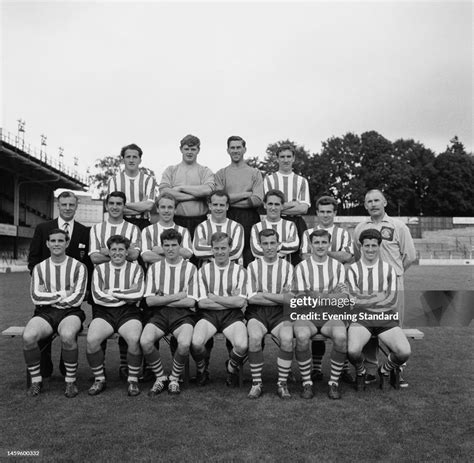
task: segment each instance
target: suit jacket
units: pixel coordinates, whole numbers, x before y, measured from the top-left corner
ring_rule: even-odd
[[[46,245],[48,234],[53,229],[58,228],[58,219],[56,219],[38,224],[36,227],[30,246],[28,258],[28,268],[31,274],[35,265],[50,257],[50,252]],[[89,257],[89,227],[83,225],[75,220],[72,235],[68,246],[66,250],[66,254],[78,260],[86,265],[88,272],[89,287],[93,269],[93,265]]]

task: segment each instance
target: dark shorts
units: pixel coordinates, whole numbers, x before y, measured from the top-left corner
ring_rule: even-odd
[[[53,328],[53,333],[57,333],[57,330],[59,325],[63,319],[69,316],[78,316],[81,322],[81,327],[80,332],[82,329],[82,324],[86,317],[84,312],[79,307],[75,307],[66,309],[60,309],[49,306],[36,306],[35,308],[34,317],[39,317],[45,320]]]
[[[285,316],[283,310],[283,306],[269,306],[249,305],[246,310],[245,315],[246,320],[255,319],[264,325],[269,333],[277,326],[281,323],[287,321],[291,322],[289,316]]]
[[[203,319],[206,320],[214,326],[217,330],[217,332],[222,332],[228,327],[237,322],[244,322],[244,315],[240,309],[227,309],[223,310],[198,310],[199,319]]]
[[[137,320],[141,322],[141,313],[138,307],[132,304],[122,306],[118,307],[107,307],[95,304],[92,309],[93,319],[100,318],[104,320],[111,325],[114,330],[114,332],[118,332],[119,328],[126,323],[131,320]]]
[[[189,309],[185,308],[180,308],[165,307],[153,310],[148,322],[153,324],[165,333],[165,335],[169,333],[174,333],[175,330],[184,324],[188,324],[194,327],[196,322],[195,317],[195,313]]]
[[[395,318],[399,315],[393,311],[389,311],[384,313],[387,315],[388,319],[384,320],[364,320],[359,316],[356,323],[364,327],[374,336],[378,336],[383,333],[389,330],[399,326],[399,322]],[[368,314],[368,316],[375,314],[374,312],[364,311],[360,311],[360,314]]]

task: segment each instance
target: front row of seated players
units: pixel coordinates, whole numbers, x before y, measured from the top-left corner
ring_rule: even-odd
[[[233,348],[226,364],[229,384],[234,382],[247,352],[247,330],[244,324],[242,311],[248,294],[248,336],[250,340],[249,359],[253,383],[248,397],[257,399],[262,393],[261,373],[263,366],[262,339],[270,331],[281,343],[278,358],[278,395],[282,398],[290,398],[286,382],[292,364],[293,334],[296,338],[296,358],[303,379],[303,398],[312,398],[309,338],[318,331],[333,340],[329,396],[334,399],[340,398],[337,384],[345,357],[346,343],[346,328],[343,322],[332,321],[316,327],[312,322],[298,321],[292,324],[281,309],[284,295],[289,291],[292,279],[294,293],[306,291],[314,296],[331,294],[340,297],[347,293],[344,286],[344,270],[341,264],[327,256],[331,236],[323,229],[310,234],[312,257],[298,265],[293,279],[291,265],[276,255],[281,244],[277,232],[270,228],[259,233],[264,256],[250,264],[247,290],[245,283],[245,270],[229,258],[231,238],[223,232],[214,233],[211,239],[214,260],[204,265],[200,271],[180,256],[181,234],[170,228],[161,234],[161,246],[165,252],[165,259],[152,265],[149,270],[145,295],[151,312],[143,333],[137,303],[144,294],[144,281],[142,269],[137,263],[126,261],[130,240],[117,234],[108,239],[110,261],[97,265],[92,278],[93,316],[87,339],[87,356],[96,379],[88,394],[96,395],[105,389],[104,356],[99,344],[117,330],[128,343],[128,391],[131,396],[139,394],[137,378],[141,362],[140,337],[143,350],[157,378],[149,395],[155,395],[163,390],[166,377],[154,344],[157,339],[170,332],[178,338],[178,349],[174,357],[168,390],[172,393],[179,393],[178,379],[187,359],[191,345],[200,378],[206,375],[205,342],[220,330],[231,341]],[[37,341],[57,331],[63,342],[63,354],[66,365],[66,397],[74,397],[78,392],[74,382],[77,365],[77,337],[85,317],[80,307],[85,291],[85,267],[64,253],[69,239],[63,230],[53,230],[49,235],[47,244],[52,256],[35,267],[31,286],[32,298],[37,305],[35,315],[25,328],[24,339],[25,360],[32,379],[29,395],[38,395],[41,389]],[[379,258],[381,237],[377,230],[366,230],[360,236],[362,259],[348,268],[346,281],[357,311],[369,314],[385,314],[386,321],[367,322],[364,318],[350,324],[348,335],[348,354],[358,373],[357,386],[360,390],[365,383],[362,349],[372,334],[378,335],[392,352],[379,372],[382,387],[389,377],[395,386],[399,368],[410,354],[410,346],[398,324],[393,309],[397,295],[396,280],[393,269]],[[197,299],[200,319],[193,330],[195,320],[192,309]]]

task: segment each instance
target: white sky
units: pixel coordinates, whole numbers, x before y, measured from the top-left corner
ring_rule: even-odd
[[[65,163],[72,165],[77,154],[82,173],[99,157],[118,154],[122,145],[135,142],[144,149],[143,165],[154,169],[159,181],[165,165],[180,163],[179,140],[189,132],[201,138],[201,152],[197,160],[215,171],[228,163],[226,140],[229,135],[241,135],[247,140],[248,156],[264,156],[267,144],[288,138],[318,153],[324,140],[332,136],[376,130],[389,139],[414,138],[438,153],[443,151],[455,133],[472,152],[472,95],[473,83],[472,2],[278,2],[201,3],[125,2],[27,2],[15,0],[2,2],[2,128],[16,134],[18,117],[26,121],[26,140],[39,147],[42,132],[48,137],[47,154],[57,154],[59,145],[64,147]]]

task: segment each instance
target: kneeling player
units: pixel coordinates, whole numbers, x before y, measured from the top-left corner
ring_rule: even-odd
[[[148,306],[151,310],[150,318],[143,331],[140,341],[146,361],[156,376],[156,381],[149,392],[149,396],[154,397],[165,389],[166,380],[159,352],[155,347],[155,343],[170,332],[177,340],[177,347],[173,360],[172,372],[169,377],[168,392],[172,394],[180,394],[180,389],[178,381],[188,359],[194,324],[194,307],[198,296],[197,268],[181,256],[182,235],[174,229],[168,229],[160,234],[161,247],[165,254],[165,260],[152,264],[148,271],[145,295]]]
[[[197,383],[204,386],[209,379],[205,358],[206,353],[205,344],[216,332],[222,332],[231,343],[233,347],[229,354],[230,358],[226,363],[227,374],[226,385],[235,385],[238,379],[238,373],[247,352],[248,342],[247,332],[242,311],[246,301],[246,274],[244,268],[229,259],[232,240],[225,232],[215,232],[211,238],[211,243],[214,260],[202,266],[199,272],[199,293],[200,299],[198,303],[200,318],[195,327],[192,340],[192,350],[197,369]]]
[[[85,315],[80,306],[86,293],[87,271],[84,265],[78,261],[66,255],[66,249],[69,242],[69,236],[64,230],[54,229],[49,232],[46,244],[52,256],[34,267],[31,284],[31,299],[36,306],[33,318],[28,322],[23,333],[24,355],[28,371],[31,377],[31,385],[27,393],[31,396],[39,396],[42,386],[42,377],[40,371],[40,350],[37,344],[39,340],[49,337],[54,333],[58,333],[62,343],[62,356],[66,370],[65,380],[66,384],[65,397],[72,398],[77,396],[76,375],[78,363],[78,356],[77,335],[81,330]]]
[[[358,316],[357,322],[351,324],[348,333],[348,355],[350,360],[355,366],[357,375],[356,384],[356,390],[365,390],[365,380],[366,372],[362,350],[373,335],[378,337],[391,351],[386,362],[378,370],[381,390],[388,380],[398,390],[400,382],[400,368],[408,359],[411,353],[410,345],[402,329],[400,328],[396,311],[397,291],[397,280],[395,270],[380,258],[380,245],[383,238],[377,229],[369,229],[362,232],[359,238],[361,253],[361,259],[350,266],[347,272],[347,283],[350,291],[356,302],[355,308]]]
[[[119,333],[124,339],[128,347],[127,359],[128,367],[128,396],[135,396],[139,394],[138,379],[142,358],[139,341],[142,329],[140,313],[137,303],[142,297],[144,290],[144,279],[142,269],[138,263],[127,261],[127,254],[130,244],[130,239],[120,235],[113,235],[107,241],[107,247],[109,251],[110,261],[96,266],[93,275],[91,290],[94,302],[93,307],[93,319],[89,327],[87,339],[87,359],[95,377],[95,381],[88,391],[89,395],[96,395],[102,392],[106,386],[104,368],[104,354],[100,344],[115,332]]]
[[[248,355],[252,378],[252,387],[247,397],[254,399],[260,397],[263,391],[262,380],[262,373],[264,361],[262,346],[262,342],[266,333],[270,333],[279,340],[280,350],[277,361],[278,369],[278,386],[277,393],[283,400],[291,397],[287,387],[287,380],[293,357],[293,327],[289,318],[284,316],[283,310],[284,294],[289,292],[293,279],[293,267],[285,260],[278,258],[278,251],[281,245],[277,231],[272,229],[265,229],[259,232],[259,240],[263,253],[263,258],[258,258],[249,264],[247,271],[248,277],[247,291],[249,304],[246,311],[247,325],[249,340],[249,350]]]
[[[297,320],[294,324],[294,330],[296,341],[296,349],[295,354],[302,378],[303,388],[301,398],[310,399],[315,395],[312,388],[313,383],[311,379],[311,363],[310,338],[319,333],[324,336],[332,339],[333,347],[331,354],[331,372],[329,382],[328,396],[332,399],[340,399],[339,380],[346,359],[347,345],[347,329],[344,320],[332,319],[326,322],[322,316],[320,321]],[[331,237],[327,230],[322,229],[313,231],[309,236],[311,247],[311,257],[300,263],[295,270],[295,292],[299,293],[304,292],[315,299],[319,297],[337,301],[341,298],[347,299],[345,291],[345,272],[342,264],[328,256]],[[331,305],[325,305],[327,313],[336,313]]]

